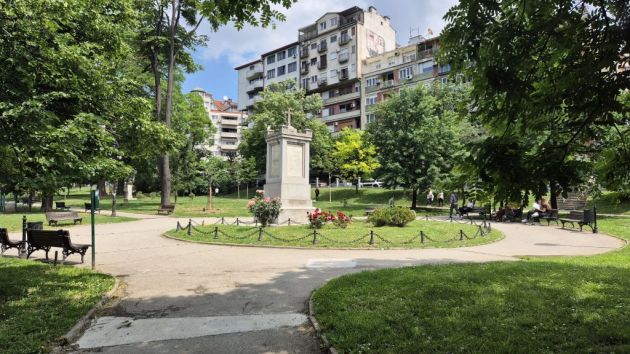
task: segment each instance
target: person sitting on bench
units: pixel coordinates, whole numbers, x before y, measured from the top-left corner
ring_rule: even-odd
[[[533,210],[528,211],[526,218],[521,221],[528,223],[531,222],[532,217],[533,218],[537,218],[541,216],[545,213],[546,209],[545,210],[541,202],[545,200],[544,199],[542,200],[538,199],[534,202],[533,206]]]
[[[470,200],[466,205],[466,206],[459,208],[460,217],[461,215],[463,218],[463,215],[468,213],[473,209],[474,205],[474,201],[472,200]]]

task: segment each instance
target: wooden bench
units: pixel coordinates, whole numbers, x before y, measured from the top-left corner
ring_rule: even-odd
[[[461,214],[462,218],[464,215],[470,219],[471,218],[470,214],[477,214],[479,218],[483,219],[487,219],[490,218],[491,214],[491,209],[490,205],[486,205],[482,207],[474,207],[469,211]]]
[[[86,212],[91,212],[92,205],[90,204],[92,203],[84,203],[85,212],[88,213]],[[97,208],[94,210],[100,213],[100,208]]]
[[[13,248],[18,249],[18,256],[25,247],[25,242],[20,240],[18,241],[14,241],[10,240],[8,236],[8,232],[6,228],[0,228],[0,256],[3,256],[6,250]]]
[[[539,220],[546,220],[548,225],[549,226],[552,221],[556,223],[556,225],[558,224],[559,220],[559,213],[558,209],[550,209],[549,213],[545,215],[539,217]]]
[[[73,211],[69,211],[65,212],[46,212],[46,218],[48,222],[49,226],[57,225],[59,221],[73,221],[74,224],[82,222],[82,217],[79,216],[77,212]]]
[[[70,210],[70,207],[66,206],[65,202],[55,202],[56,208],[57,209],[66,211]]]
[[[29,229],[27,232],[28,237],[27,260],[32,253],[38,250],[42,250],[46,252],[46,259],[49,260],[48,253],[52,247],[62,248],[63,262],[70,254],[81,254],[81,261],[83,264],[85,254],[90,246],[86,244],[75,244],[71,242],[69,232],[65,230],[39,230]]]
[[[157,212],[159,213],[157,214],[163,214],[170,215],[173,211],[174,213],[175,206],[176,205],[164,205],[159,208]]]
[[[368,216],[372,215],[374,213],[375,209],[374,207],[366,207],[365,210],[365,215]]]
[[[594,221],[593,212],[590,210],[584,210],[582,211],[570,211],[568,218],[561,218],[557,219],[562,223],[562,228],[565,228],[565,224],[570,223],[574,229],[576,223],[578,225],[581,232],[584,226],[589,226],[594,231]]]

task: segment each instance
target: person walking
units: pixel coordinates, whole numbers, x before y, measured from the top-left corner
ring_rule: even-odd
[[[443,207],[444,203],[444,195],[443,191],[440,191],[438,195],[438,207]]]
[[[319,199],[320,191],[318,187],[316,187],[315,192],[315,200],[318,201]]]
[[[429,189],[427,196],[427,205],[431,207],[434,199],[434,195],[431,189]]]
[[[453,210],[455,210],[455,213],[458,214],[458,205],[457,207],[458,199],[457,194],[453,191],[450,196],[450,208],[449,215],[451,219],[453,215]]]

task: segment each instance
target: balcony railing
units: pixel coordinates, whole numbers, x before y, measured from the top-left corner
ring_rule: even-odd
[[[394,86],[395,85],[395,81],[393,80],[388,80],[381,83],[381,88],[389,88]]]
[[[339,45],[344,45],[348,43],[352,40],[352,36],[350,35],[341,35],[339,41],[338,40]]]
[[[327,79],[324,78],[320,78],[318,81],[318,86],[326,86],[327,84]]]
[[[320,61],[317,66],[319,70],[326,69],[327,67],[327,62],[324,62]]]
[[[376,85],[368,86],[367,85],[365,89],[366,93],[368,93],[376,91],[379,89],[379,85],[378,84]]]
[[[347,53],[343,53],[338,55],[338,61],[341,63],[347,62],[349,59],[349,54]]]
[[[418,59],[422,59],[429,58],[436,56],[439,51],[439,49],[437,48],[432,48],[428,49],[420,50],[418,52]]]
[[[309,55],[309,51],[308,47],[302,47],[300,50],[300,58],[307,58]]]
[[[321,53],[326,51],[327,49],[327,43],[325,42],[323,42],[318,45],[318,52],[320,52]]]
[[[339,80],[347,80],[349,77],[349,75],[347,71],[342,71],[339,75]]]
[[[309,72],[309,66],[307,65],[303,65],[305,66],[301,66],[300,71],[301,74],[308,74]]]
[[[234,120],[228,119],[221,119],[221,121],[220,121],[222,125],[235,125],[233,126],[239,125],[238,119],[232,119]]]
[[[257,81],[249,85],[248,91],[246,92],[252,92],[263,89],[263,80],[257,80]]]

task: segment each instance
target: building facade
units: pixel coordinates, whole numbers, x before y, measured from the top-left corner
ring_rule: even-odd
[[[192,90],[201,96],[204,102],[204,107],[216,129],[213,139],[213,145],[206,147],[212,155],[227,158],[236,156],[238,152],[238,147],[241,141],[244,124],[247,115],[238,109],[238,104],[225,96],[223,100],[215,100],[211,94],[199,89]]]
[[[362,127],[364,127],[375,119],[374,110],[377,104],[398,93],[401,89],[419,84],[428,84],[436,80],[447,82],[450,69],[449,65],[440,65],[436,62],[435,57],[439,50],[439,37],[427,39],[420,37],[413,37],[409,45],[366,59],[364,71],[361,83],[363,103],[362,108]]]

